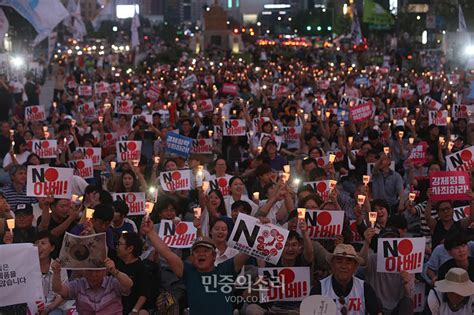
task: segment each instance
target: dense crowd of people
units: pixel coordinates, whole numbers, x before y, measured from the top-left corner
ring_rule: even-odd
[[[82,314],[240,314],[300,314],[300,301],[263,302],[255,285],[260,267],[310,267],[310,295],[325,295],[335,302],[338,314],[435,314],[474,314],[474,211],[469,211],[474,194],[470,189],[465,200],[439,199],[430,186],[430,173],[449,170],[447,156],[470,147],[474,140],[468,75],[460,70],[419,72],[398,68],[394,62],[362,67],[335,60],[307,60],[266,52],[264,48],[255,50],[253,63],[239,59],[183,55],[178,64],[148,64],[142,72],[124,65],[126,58],[85,56],[53,62],[54,98],[52,105],[39,103],[41,89],[28,74],[23,87],[13,89],[6,75],[0,75],[0,157],[3,161],[0,173],[0,244],[33,243],[37,245],[44,290],[44,307],[39,314],[64,314],[71,308]],[[90,178],[73,177],[73,199],[27,196],[27,166],[71,167],[71,162],[88,158],[81,148],[101,148]],[[277,264],[248,254],[229,243],[229,238],[242,214],[257,218],[264,225],[272,224],[289,232]],[[66,232],[82,236],[106,232],[107,256],[103,269],[66,271],[58,258]],[[426,237],[422,273],[377,271],[378,239]],[[309,234],[309,222],[298,214],[299,209],[326,210],[342,213],[344,218],[341,233],[317,240]],[[161,221],[191,222],[197,231],[194,243],[187,248],[170,247],[159,235]],[[148,215],[133,215],[128,202],[113,198],[114,193],[144,193],[154,207]],[[168,188],[163,185],[163,173],[190,169],[192,182],[186,190]],[[140,158],[119,162],[116,142],[125,140],[141,142]],[[169,132],[193,139],[192,151],[186,156],[169,150]],[[34,140],[57,139],[57,158],[42,158],[32,145]],[[35,105],[46,105],[47,113],[45,121],[28,121],[24,110]],[[25,314],[25,305],[0,307],[0,314]],[[247,276],[251,283],[248,290],[238,289],[235,280]],[[235,127],[243,122],[244,131],[234,135],[223,129]],[[133,104],[129,113],[116,112],[122,102]],[[449,114],[444,121],[430,117],[432,111]],[[472,155],[467,155],[465,169],[471,178]],[[215,284],[216,278],[230,278],[228,291],[223,283]],[[365,107],[365,115],[355,116],[354,107]],[[7,219],[14,219],[15,227],[9,231]],[[334,184],[321,189],[318,183],[328,181]],[[95,209],[91,218],[85,216],[88,208]],[[421,299],[414,292],[423,284]],[[209,289],[208,279],[213,279],[215,291]],[[93,92],[82,92],[87,85]]]

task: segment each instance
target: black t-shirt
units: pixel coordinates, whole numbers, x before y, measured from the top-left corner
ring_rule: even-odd
[[[149,297],[150,287],[150,282],[147,270],[145,266],[142,261],[139,259],[133,263],[127,264],[123,263],[123,261],[119,261],[118,265],[118,269],[128,275],[132,279],[133,283],[130,294],[122,297],[123,310],[123,314],[126,315],[130,313],[134,307],[139,297],[142,296]]]
[[[442,280],[445,279],[446,274],[451,268],[458,267],[454,259],[451,259],[442,264],[438,271],[438,280]],[[468,269],[467,271],[469,275],[470,280],[474,282],[474,257],[468,257]]]
[[[432,237],[432,248],[434,248],[438,245],[441,244],[446,237],[449,232],[449,231],[454,230],[463,230],[459,221],[455,222],[454,223],[449,230],[446,230],[440,220],[437,220]]]
[[[55,247],[55,249],[51,255],[52,258],[56,258],[59,257],[60,250],[62,245],[65,233],[64,233],[58,237],[57,238],[57,243]],[[48,231],[50,231],[50,232],[55,228],[59,226],[63,222],[58,222],[56,221],[51,217],[48,227]],[[75,221],[74,222],[70,224],[68,228],[65,231],[70,232],[74,226],[79,222]],[[41,225],[42,216],[40,216],[37,221],[37,226]]]
[[[11,140],[9,136],[7,137],[0,135],[0,158],[2,158],[3,159],[8,152],[9,152],[11,144]]]

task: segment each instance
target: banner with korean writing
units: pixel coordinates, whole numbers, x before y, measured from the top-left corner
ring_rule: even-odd
[[[378,238],[377,255],[377,272],[388,273],[398,273],[402,271],[406,271],[410,273],[422,273],[426,241],[425,237],[420,237],[418,238]]]
[[[281,132],[284,142],[290,150],[291,149],[300,149],[301,143],[301,139],[302,127],[300,126],[296,126],[294,127],[282,127]]]
[[[288,236],[289,231],[281,227],[271,224],[261,224],[259,220],[251,216],[239,213],[235,224],[228,242],[228,246],[253,257],[262,259],[269,263],[276,264],[278,263]]]
[[[373,113],[372,104],[371,102],[367,102],[357,106],[351,107],[350,110],[350,114],[354,123],[359,123],[371,118]]]
[[[132,115],[133,113],[133,102],[134,101],[117,98],[114,101],[114,112],[117,114]]]
[[[437,172],[430,172],[429,176],[431,192],[431,200],[470,200],[470,196],[469,194],[471,190],[470,177],[470,173],[461,171],[441,171]]]
[[[267,283],[259,289],[259,300],[266,303],[270,302],[281,301],[302,301],[305,297],[309,296],[311,274],[309,267],[288,267],[280,268],[274,267],[276,268],[259,268],[258,273],[259,279],[265,279]]]
[[[413,164],[418,165],[422,165],[426,163],[427,159],[426,155],[427,149],[428,146],[426,142],[422,141],[423,142],[418,143],[411,151],[409,156],[407,160],[413,162]]]
[[[426,298],[426,292],[425,283],[421,282],[415,282],[415,291],[414,291],[412,299],[413,303],[413,312],[416,313],[420,313],[424,311],[425,310]]]
[[[115,146],[116,143],[118,139],[118,136],[116,132],[109,132],[111,133],[106,133],[104,134],[103,147],[114,146]]]
[[[90,118],[95,117],[96,115],[96,109],[94,103],[95,102],[87,102],[78,106],[78,112],[83,114],[85,117]]]
[[[350,228],[352,236],[352,243],[356,243],[359,244],[363,243],[364,239],[362,237],[358,232],[357,227],[357,221],[355,220],[350,220]]]
[[[168,191],[189,190],[191,189],[191,170],[175,170],[177,171],[161,172],[160,175],[160,183],[164,191]]]
[[[41,158],[56,158],[58,154],[57,141],[58,140],[32,140],[32,152],[36,154]]]
[[[238,94],[238,87],[236,84],[230,83],[224,83],[222,87],[221,93],[230,95],[235,96]]]
[[[0,257],[2,257],[0,265],[0,273],[3,277],[0,280],[0,307],[4,306],[20,304],[26,303],[32,301],[43,301],[44,299],[41,273],[38,255],[38,248],[32,244],[25,243],[19,244],[10,244],[0,246]]]
[[[140,141],[116,141],[117,162],[135,161],[139,161],[141,157],[141,152],[142,142]]]
[[[203,139],[199,139],[193,140],[193,143],[191,151],[192,153],[203,154],[212,154],[213,146],[213,139],[205,138],[201,138]]]
[[[337,181],[333,180],[321,180],[323,181],[308,182],[304,182],[303,184],[304,186],[309,185],[317,194],[321,196],[324,201],[327,201],[329,197],[330,192],[336,187],[337,183]]]
[[[474,105],[454,104],[452,106],[451,113],[454,120],[463,119],[469,119],[471,113],[474,113]]]
[[[447,124],[448,111],[446,110],[442,110],[438,111],[429,111],[429,125],[444,126],[448,125]]]
[[[214,107],[211,99],[207,99],[199,101],[199,110],[204,113],[206,112],[210,112],[214,110]]]
[[[70,199],[72,194],[73,170],[69,168],[60,168],[50,167],[46,165],[34,166],[29,165],[27,169],[27,196],[38,197],[45,197],[48,195],[53,194],[55,198],[66,199]]]
[[[395,108],[390,108],[390,119],[393,120],[400,120],[407,116],[408,114],[408,108],[406,107],[397,107]]]
[[[337,235],[341,235],[344,221],[344,211],[330,210],[306,210],[305,217],[305,221],[307,225],[307,233],[311,239],[334,239]]]
[[[81,151],[84,155],[84,159],[88,159],[92,160],[93,165],[96,166],[101,165],[101,158],[102,148],[100,147],[77,147],[77,150]]]
[[[109,83],[103,81],[101,82],[96,82],[94,85],[94,89],[96,94],[100,95],[101,94],[107,94],[109,91]]]
[[[140,114],[138,115],[132,115],[130,122],[131,129],[132,128],[134,128],[136,123],[140,120],[141,120],[147,123],[148,124],[152,124],[153,120],[152,115],[148,114]]]
[[[46,120],[46,114],[45,109],[43,105],[35,105],[33,106],[29,106],[25,108],[25,120],[31,122],[39,121],[43,121]]]
[[[209,190],[220,190],[223,196],[229,196],[230,194],[230,189],[229,185],[230,179],[233,177],[230,175],[225,175],[227,176],[217,178],[216,179],[214,175],[209,181]]]
[[[223,126],[223,136],[244,136],[246,133],[246,124],[245,120],[241,119],[232,119],[224,121]]]
[[[104,262],[107,257],[106,232],[83,236],[79,236],[66,232],[59,256],[61,267],[68,270],[100,270],[105,269],[105,264]]]
[[[173,132],[168,132],[166,138],[166,152],[187,158],[189,157],[190,153],[193,143],[193,139]]]
[[[454,170],[459,171],[469,171],[474,165],[474,146],[469,147],[451,154],[445,157],[446,161],[447,170],[452,171]]]
[[[74,171],[74,175],[87,179],[94,178],[94,173],[92,160],[88,159],[82,159],[78,160],[74,160],[68,161],[68,167],[72,168]]]
[[[159,227],[158,233],[160,237],[169,247],[174,248],[191,248],[196,238],[197,234],[197,230],[194,226],[192,222],[187,222],[181,221],[176,224],[171,220],[161,220]]]
[[[182,81],[181,85],[183,89],[189,89],[193,87],[194,83],[198,82],[197,78],[195,74],[192,74],[188,76]]]
[[[438,111],[442,106],[442,104],[428,96],[426,96],[423,100],[423,106],[429,110],[436,111]]]
[[[364,103],[365,103],[365,101],[356,97],[342,96],[339,105],[339,109],[346,109],[352,107],[356,107]],[[337,111],[337,108],[333,108],[336,109]]]
[[[145,215],[145,209],[146,197],[144,192],[131,192],[127,193],[116,193],[112,194],[113,200],[119,200],[123,201],[128,205],[129,209],[129,214],[127,215]]]

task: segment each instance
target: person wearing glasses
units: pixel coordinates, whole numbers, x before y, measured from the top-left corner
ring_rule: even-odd
[[[338,310],[337,314],[345,315],[382,314],[382,309],[377,296],[374,290],[370,284],[354,276],[359,266],[364,263],[363,258],[357,253],[352,245],[344,244],[338,244],[333,253],[327,255],[326,258],[331,267],[332,274],[325,278],[316,282],[311,291],[311,295],[320,295],[327,296],[334,300]]]

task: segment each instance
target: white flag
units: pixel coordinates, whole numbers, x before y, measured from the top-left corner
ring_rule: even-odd
[[[82,42],[83,38],[87,33],[84,22],[83,21],[81,13],[81,6],[80,1],[76,3],[75,4],[75,0],[72,0],[72,4],[71,1],[68,5],[68,8],[70,12],[70,18],[69,25],[68,27],[73,34],[73,37],[78,40]]]
[[[352,39],[355,45],[357,45],[361,43],[362,41],[362,34],[360,26],[356,8],[353,4],[352,6],[352,10],[353,16],[351,30]]]
[[[459,5],[458,8],[459,8],[458,15],[458,32],[467,32],[467,26],[465,21],[464,16],[461,5]]]
[[[48,40],[48,61],[49,61],[55,50],[55,48],[57,40],[57,32],[53,32],[49,35]]]
[[[4,10],[0,8],[0,47],[3,47],[3,44],[5,35],[8,31],[9,27],[9,23],[3,11]]]
[[[140,26],[139,16],[135,10],[131,25],[131,45],[132,49],[139,46],[139,40],[138,29]]]

